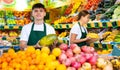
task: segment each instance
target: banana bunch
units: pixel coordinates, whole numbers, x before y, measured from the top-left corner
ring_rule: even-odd
[[[62,38],[66,37],[67,33],[68,32],[61,32],[63,33],[59,34],[60,35],[57,37]]]
[[[112,59],[111,62],[112,63],[114,68],[119,69],[120,69],[120,57],[116,58],[118,59]]]
[[[106,35],[107,37],[106,38],[104,41],[105,42],[109,42],[114,41],[114,40],[116,36],[119,32],[118,30],[114,30],[110,33],[111,32],[107,32]],[[105,34],[103,34],[103,36],[104,38]],[[109,35],[107,36],[108,35],[107,34],[111,34]]]
[[[106,32],[101,36],[104,38],[108,35],[112,33],[113,32],[108,31]]]
[[[95,38],[99,39],[99,35],[95,33],[89,33],[88,32],[87,37],[94,38]]]

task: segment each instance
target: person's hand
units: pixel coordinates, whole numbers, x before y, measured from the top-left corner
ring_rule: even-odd
[[[35,48],[41,48],[41,46],[37,43],[35,46]]]
[[[86,37],[85,39],[86,41],[92,39],[90,37]]]

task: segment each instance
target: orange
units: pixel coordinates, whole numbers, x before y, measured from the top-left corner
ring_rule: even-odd
[[[55,48],[52,50],[52,54],[57,57],[60,56],[61,52],[60,48]]]
[[[10,49],[12,48],[8,49],[8,53],[11,54],[15,53],[14,49]]]
[[[40,55],[41,52],[38,48],[35,52],[35,53],[37,56]]]
[[[44,70],[44,68],[45,66],[41,64],[40,64],[37,66],[39,70]]]
[[[26,50],[25,51],[25,52],[30,53],[34,53],[35,52],[35,48],[32,46],[28,46]]]
[[[49,57],[50,59],[55,60],[56,60],[56,57],[52,54],[50,54]]]
[[[29,70],[35,70],[36,66],[35,65],[31,65],[29,68]]]
[[[41,52],[44,53],[49,54],[50,53],[50,49],[47,47],[42,47]]]
[[[8,64],[7,62],[3,62],[2,64],[2,68],[7,68]]]
[[[66,66],[63,64],[61,64],[57,66],[56,70],[66,70]]]

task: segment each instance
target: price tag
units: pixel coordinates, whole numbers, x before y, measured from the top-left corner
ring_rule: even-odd
[[[99,45],[96,43],[94,43],[94,48],[97,49],[99,48]]]
[[[3,30],[4,28],[4,26],[0,26],[0,30]]]
[[[4,29],[9,29],[9,26],[4,26]]]
[[[114,28],[118,27],[117,22],[115,21],[113,22],[112,23],[112,27]]]
[[[106,22],[103,22],[102,25],[105,29],[106,28],[108,27]]]
[[[19,29],[19,26],[14,26],[13,29]]]
[[[94,23],[95,27],[95,28],[99,28],[99,23],[97,22]]]
[[[89,22],[87,25],[87,28],[91,28],[91,24]]]
[[[9,26],[9,29],[13,29],[13,26]]]
[[[102,48],[105,50],[108,50],[107,44],[102,44]]]
[[[22,26],[19,26],[20,31],[22,28]]]
[[[66,24],[66,29],[69,29],[70,28],[68,24]]]
[[[62,24],[58,25],[60,26],[60,29],[62,29]]]

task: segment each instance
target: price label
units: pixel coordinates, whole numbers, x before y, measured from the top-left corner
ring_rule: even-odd
[[[94,48],[97,49],[99,48],[99,45],[96,43],[94,43]]]
[[[99,27],[99,23],[95,22],[94,24],[96,29],[97,28]]]
[[[105,22],[103,22],[102,25],[104,28],[107,28],[107,23]]]
[[[87,25],[88,28],[91,28],[91,24],[89,22]]]
[[[108,50],[107,44],[102,44],[102,48],[105,50]]]

